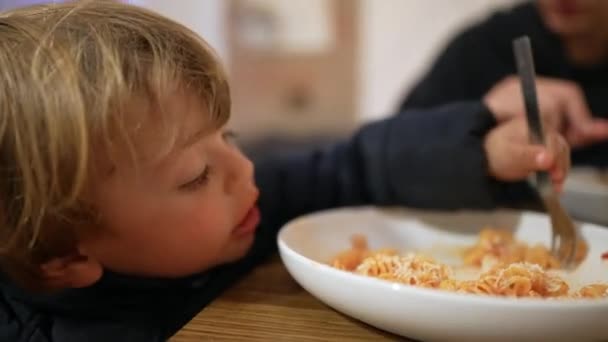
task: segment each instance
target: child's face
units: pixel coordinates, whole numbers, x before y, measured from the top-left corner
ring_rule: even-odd
[[[119,157],[115,170],[95,191],[94,201],[102,217],[103,234],[84,240],[81,245],[82,252],[93,257],[107,269],[121,273],[146,276],[175,277],[189,275],[219,264],[237,260],[245,254],[253,242],[255,228],[259,221],[259,214],[255,205],[259,193],[253,181],[253,164],[226,139],[224,130],[220,130],[197,136],[205,125],[206,110],[191,97],[180,93],[165,107],[172,119],[179,123],[181,128],[176,147],[166,157],[154,158],[155,152],[164,149],[154,125],[145,124],[140,127],[138,146],[144,146],[144,151],[150,158],[135,169],[127,160],[126,154],[122,163]]]

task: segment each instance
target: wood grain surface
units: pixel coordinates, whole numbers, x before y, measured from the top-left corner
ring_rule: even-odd
[[[260,266],[204,309],[169,341],[174,342],[215,341],[409,341],[379,330],[341,314],[322,303],[303,289],[292,279],[278,257],[276,256]]]

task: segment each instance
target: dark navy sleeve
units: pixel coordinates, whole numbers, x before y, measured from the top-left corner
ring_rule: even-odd
[[[429,110],[415,110],[380,121],[366,125],[348,141],[323,149],[256,162],[256,179],[261,190],[260,206],[264,223],[277,228],[292,218],[309,212],[334,207],[360,205],[398,205],[422,208],[453,209],[468,208],[493,208],[529,199],[530,190],[524,182],[504,183],[496,181],[488,176],[483,141],[484,134],[496,124],[490,113],[480,102],[468,102],[449,105]]]
[[[60,342],[64,341],[85,342],[104,342],[108,341],[121,342],[160,342],[165,341],[156,327],[141,325],[132,325],[122,322],[82,319],[75,317],[63,317],[57,314],[49,315],[42,312],[29,312],[30,308],[22,307],[22,315],[14,316],[0,323],[0,341],[27,342]],[[11,314],[6,310],[10,308],[0,303],[0,319],[6,319]]]
[[[98,305],[90,305],[80,315],[74,314],[68,314],[58,309],[47,309],[43,307],[35,308],[23,301],[12,297],[7,289],[3,287],[0,293],[0,341],[23,342],[61,342],[65,341],[84,342],[104,342],[108,341],[119,342],[160,342],[165,340],[162,328],[167,324],[151,324],[150,321],[122,320],[111,317],[111,313],[102,318],[96,312],[108,309]],[[111,307],[118,318],[124,309],[119,304]],[[153,296],[149,296],[148,301],[158,301]]]

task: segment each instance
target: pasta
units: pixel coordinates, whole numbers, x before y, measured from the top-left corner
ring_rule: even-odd
[[[489,271],[482,273],[478,280],[468,281],[464,281],[457,285],[456,291],[470,293],[492,294],[494,295],[514,297],[554,297],[567,296],[569,293],[569,287],[566,282],[554,275],[549,275],[540,265],[523,262],[519,262],[495,267]]]
[[[463,259],[465,265],[481,267],[485,265],[499,263],[509,264],[519,262],[525,262],[539,265],[545,269],[558,269],[560,265],[559,261],[555,258],[545,246],[541,245],[530,246],[514,239],[511,232],[497,229],[485,228],[480,232],[478,240],[476,244],[465,251]],[[581,239],[577,247],[577,252],[575,256],[575,262],[578,263],[585,258],[587,251],[587,246]]]
[[[574,292],[562,278],[547,271],[559,268],[559,262],[552,256],[547,248],[541,245],[529,246],[515,239],[510,232],[488,228],[481,231],[477,243],[464,251],[462,258],[465,266],[473,266],[482,272],[476,280],[457,280],[451,267],[437,262],[433,258],[412,252],[402,256],[393,249],[369,250],[365,237],[358,235],[351,238],[352,248],[337,255],[331,262],[332,267],[358,274],[410,285],[464,293],[510,297],[569,298],[597,298],[608,297],[608,284],[592,284],[585,286]],[[586,244],[582,243],[576,258],[579,263],[585,257],[587,250]]]
[[[393,249],[381,249],[372,252],[368,249],[366,237],[360,235],[354,235],[351,239],[352,248],[337,255],[332,262],[332,266],[343,270],[352,271],[366,258],[376,255],[396,255],[397,251]]]
[[[595,298],[608,296],[608,285],[606,284],[593,284],[582,287],[575,295],[575,297],[586,298]]]
[[[437,287],[451,276],[451,270],[447,266],[435,263],[432,259],[411,253],[405,256],[393,255],[389,255],[382,253],[377,253],[364,259],[357,267],[355,271],[359,274],[376,277],[389,280],[395,280],[410,285],[415,285],[425,287]]]

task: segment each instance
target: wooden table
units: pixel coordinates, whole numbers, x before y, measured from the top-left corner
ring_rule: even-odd
[[[292,279],[276,255],[266,263],[259,266],[251,273],[203,310],[169,341],[176,342],[213,341],[404,341],[404,339],[379,330],[345,316],[326,306],[303,289]]]

